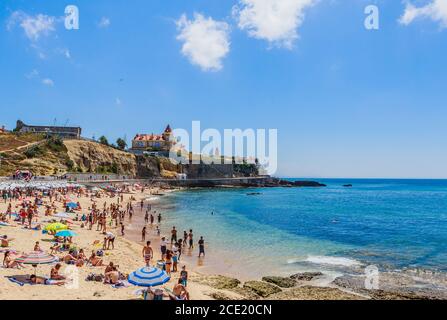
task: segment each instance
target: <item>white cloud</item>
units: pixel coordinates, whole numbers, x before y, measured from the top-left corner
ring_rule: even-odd
[[[115,100],[115,104],[118,106],[119,106],[123,103],[122,102],[120,98],[116,98]]]
[[[279,47],[292,48],[294,42],[298,37],[298,29],[303,23],[305,10],[316,3],[318,0],[239,0],[239,4],[233,7],[233,15],[238,23],[238,27],[242,30],[246,30],[250,37],[266,40],[271,44]]]
[[[34,16],[31,16],[21,11],[14,11],[11,15],[7,23],[7,29],[10,30],[18,23],[24,31],[26,36],[32,41],[36,41],[42,36],[48,36],[51,32],[55,31],[55,26],[56,18],[42,14],[38,14]]]
[[[194,18],[189,21],[184,13],[176,23],[179,31],[177,39],[183,42],[182,53],[189,59],[192,64],[200,66],[203,71],[217,71],[222,69],[222,61],[229,52],[230,48],[229,34],[230,30],[229,26],[226,22],[216,21],[211,18],[205,18],[202,14],[194,13]]]
[[[440,23],[441,28],[447,28],[447,0],[431,0],[431,2],[426,5],[421,7],[417,7],[407,1],[404,13],[399,20],[400,23],[404,25],[409,25],[415,20],[419,18],[428,18],[436,22]]]
[[[106,27],[110,26],[110,19],[106,17],[102,17],[99,23],[98,24],[99,27],[102,28],[108,28]]]
[[[44,85],[51,86],[51,87],[54,86],[54,81],[48,78],[46,78],[42,80],[42,82]]]

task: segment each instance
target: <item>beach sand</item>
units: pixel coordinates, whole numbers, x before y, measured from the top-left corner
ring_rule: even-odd
[[[206,264],[206,260],[198,260],[195,251],[188,253],[187,248],[184,254],[189,255],[186,259],[179,262],[179,269],[184,263],[189,273],[188,290],[192,300],[217,299],[223,300],[260,299],[267,297],[271,299],[358,299],[362,297],[331,288],[319,288],[306,286],[284,289],[258,281],[247,285],[240,283],[237,279],[200,272],[201,265]],[[40,265],[35,269],[28,265],[24,270],[0,268],[0,299],[5,300],[11,299],[22,300],[87,300],[96,299],[115,300],[142,299],[141,295],[137,294],[138,287],[133,286],[118,288],[114,288],[109,284],[84,280],[89,273],[103,274],[105,267],[85,267],[77,268],[79,275],[78,288],[26,284],[22,286],[10,281],[7,277],[12,276],[22,277],[32,274],[36,271],[37,275],[48,277],[52,265]],[[132,201],[135,211],[134,222],[125,220],[127,236],[131,239],[121,236],[117,228],[107,226],[108,230],[114,233],[117,237],[115,241],[115,249],[106,251],[103,259],[106,266],[110,261],[119,266],[119,271],[128,274],[145,265],[142,256],[143,243],[139,238],[141,230],[135,228],[141,226],[142,214],[139,202],[148,198],[152,193],[161,192],[156,189],[146,189],[145,193],[135,190],[128,194],[124,194],[124,205],[133,197]],[[10,245],[10,249],[20,252],[32,252],[35,241],[39,241],[42,249],[49,253],[51,236],[43,234],[39,231],[30,230],[15,222],[13,226],[0,226],[0,236],[6,235],[13,240]],[[98,240],[102,246],[103,235],[96,230],[96,226],[91,230],[79,227],[81,223],[75,221],[71,228],[79,235],[72,240],[79,248],[83,248],[86,255],[90,255],[91,251],[100,248],[92,244]],[[155,227],[148,227],[147,240],[151,240],[154,253],[154,264],[160,257],[159,238],[155,233]],[[87,212],[92,203],[90,198],[72,196],[72,200],[81,204],[83,214]],[[117,197],[111,198],[104,194],[102,198],[96,199],[98,208],[102,208],[104,201],[107,205],[117,201]],[[163,286],[171,290],[179,277],[179,272],[172,274],[171,280]],[[44,216],[44,208],[40,207],[38,220],[43,226],[48,218]],[[7,203],[1,202],[0,207],[0,212],[6,212]],[[68,265],[64,264],[60,272],[63,274]],[[63,212],[62,203],[58,203],[59,212]],[[261,289],[256,289],[261,284]],[[267,288],[262,287],[267,284]]]

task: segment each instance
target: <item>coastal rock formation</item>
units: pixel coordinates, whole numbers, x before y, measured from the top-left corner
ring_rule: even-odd
[[[290,276],[291,279],[298,281],[310,281],[317,277],[321,276],[324,274],[320,272],[305,272],[303,273],[298,273]]]
[[[270,300],[360,300],[365,299],[360,296],[344,292],[339,289],[335,288],[320,287],[306,286],[298,287],[285,291],[271,295],[267,298]]]
[[[291,278],[274,276],[266,276],[262,278],[262,281],[275,284],[276,285],[282,288],[290,288],[296,286],[296,284],[297,284],[295,280]]]
[[[95,142],[80,140],[65,140],[64,145],[66,146],[68,155],[73,164],[73,170],[81,172],[111,173],[135,176],[136,174],[136,164],[134,155],[105,145]]]
[[[365,288],[365,276],[357,276],[345,275],[337,278],[332,282],[339,287],[349,289],[349,290],[363,295],[368,296],[372,299],[383,300],[422,300],[420,299],[428,300],[447,299],[447,291],[443,290],[439,287],[434,287],[430,282],[422,281],[422,279],[414,277],[410,274],[389,272],[382,272],[380,275],[379,289],[375,290],[369,290]]]
[[[278,286],[265,282],[261,281],[249,281],[244,283],[243,287],[252,291],[256,294],[263,298],[265,298],[273,294],[278,293],[282,291]]]
[[[209,286],[216,289],[233,289],[237,287],[238,287],[241,282],[237,279],[224,276],[220,275],[198,275],[196,276],[191,278],[191,280],[195,281],[195,282]]]

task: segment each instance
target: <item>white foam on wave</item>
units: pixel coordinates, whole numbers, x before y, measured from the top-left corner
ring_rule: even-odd
[[[145,199],[147,201],[154,201],[159,199],[159,197],[157,196],[151,196]]]
[[[346,266],[344,267],[360,266],[363,264],[362,263],[356,260],[348,258],[341,257],[321,256],[308,256],[305,261],[308,262],[316,264],[331,265]]]

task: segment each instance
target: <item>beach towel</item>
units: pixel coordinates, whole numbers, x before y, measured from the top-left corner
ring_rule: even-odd
[[[110,286],[113,286],[111,287],[116,289],[128,287],[132,285],[127,281],[120,281],[116,284]]]
[[[5,278],[9,279],[8,280],[12,282],[21,286],[24,286],[26,284],[31,284],[27,281],[21,281],[19,280],[15,277],[10,276]]]

